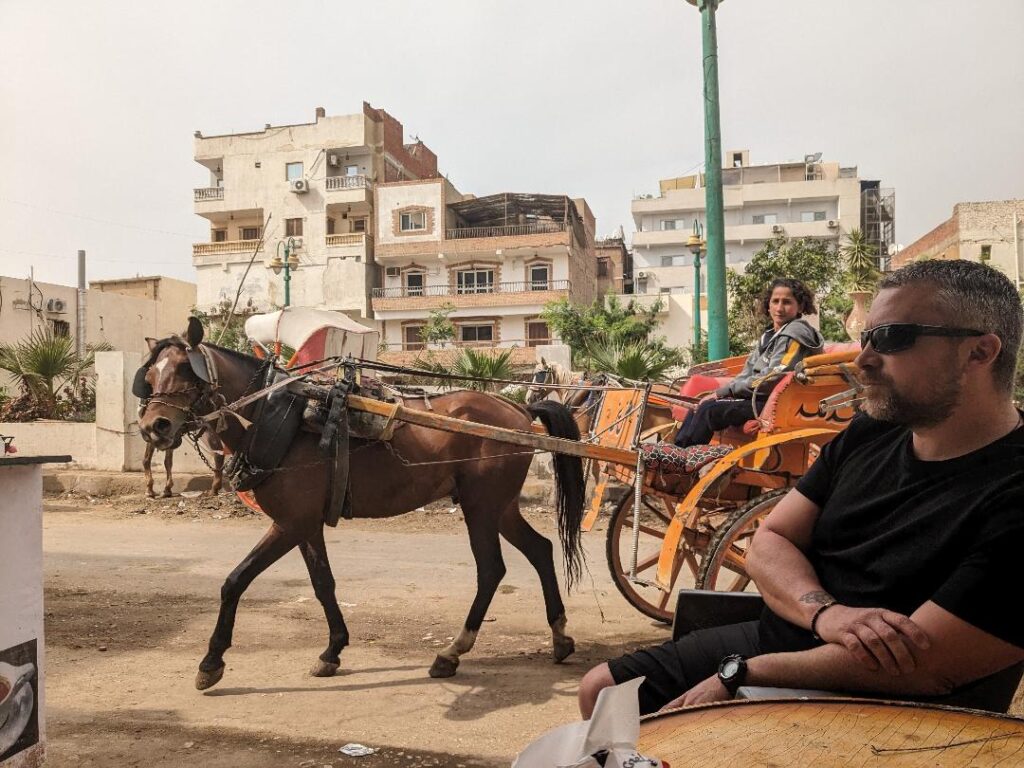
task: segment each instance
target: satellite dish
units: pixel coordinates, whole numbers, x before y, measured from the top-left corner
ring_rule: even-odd
[[[817,152],[817,153],[805,155],[805,164],[811,164],[818,163],[821,159],[823,154],[822,152]]]

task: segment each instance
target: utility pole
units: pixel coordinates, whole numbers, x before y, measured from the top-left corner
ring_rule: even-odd
[[[709,360],[721,359],[729,355],[726,284],[725,277],[724,209],[722,183],[722,157],[719,97],[716,13],[718,5],[724,0],[686,0],[698,8],[702,14],[703,68],[703,97],[705,124],[706,221],[707,241],[706,265],[707,273]]]
[[[78,282],[76,316],[76,349],[80,358],[84,358],[86,351],[86,298],[87,294],[86,275],[86,252],[78,249]]]

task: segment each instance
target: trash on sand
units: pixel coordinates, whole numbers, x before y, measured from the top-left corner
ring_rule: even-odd
[[[203,493],[200,491],[182,491],[180,494],[181,497],[189,499],[194,498],[198,498]]]
[[[339,748],[339,752],[352,757],[360,757],[374,754],[377,750],[357,743],[350,743]]]

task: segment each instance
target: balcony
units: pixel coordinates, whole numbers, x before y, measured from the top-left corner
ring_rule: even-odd
[[[350,176],[340,176],[326,177],[325,184],[325,190],[332,191],[346,189],[359,189],[372,187],[372,182],[364,175],[352,175]]]
[[[194,189],[194,200],[196,203],[210,201],[222,201],[224,198],[224,191],[223,187],[203,187]]]
[[[372,180],[364,175],[343,176],[330,176],[325,178],[325,190],[328,202],[332,204],[341,203],[349,204],[370,203],[372,192]]]
[[[519,237],[529,235],[557,233],[567,231],[569,227],[569,223],[559,222],[541,222],[529,224],[470,227],[446,229],[446,239],[451,240],[504,237]]]
[[[366,260],[368,251],[372,249],[373,239],[370,235],[363,233],[328,234],[325,238],[326,254],[328,258],[347,258],[351,257],[357,260]]]
[[[239,253],[252,253],[260,242],[259,238],[249,240],[241,240],[201,243],[197,243],[193,244],[193,257],[210,256]],[[261,245],[259,250],[264,250]]]
[[[459,307],[477,307],[544,304],[563,297],[571,291],[571,280],[552,280],[537,282],[525,281],[500,283],[492,286],[467,289],[449,285],[429,285],[421,287],[410,287],[374,288],[372,294],[372,303],[374,311],[420,309],[435,309],[447,303]]]

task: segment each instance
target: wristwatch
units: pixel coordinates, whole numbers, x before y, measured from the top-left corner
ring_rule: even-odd
[[[730,695],[734,697],[745,679],[747,671],[747,661],[745,657],[737,654],[725,656],[720,663],[718,671],[718,678]]]

